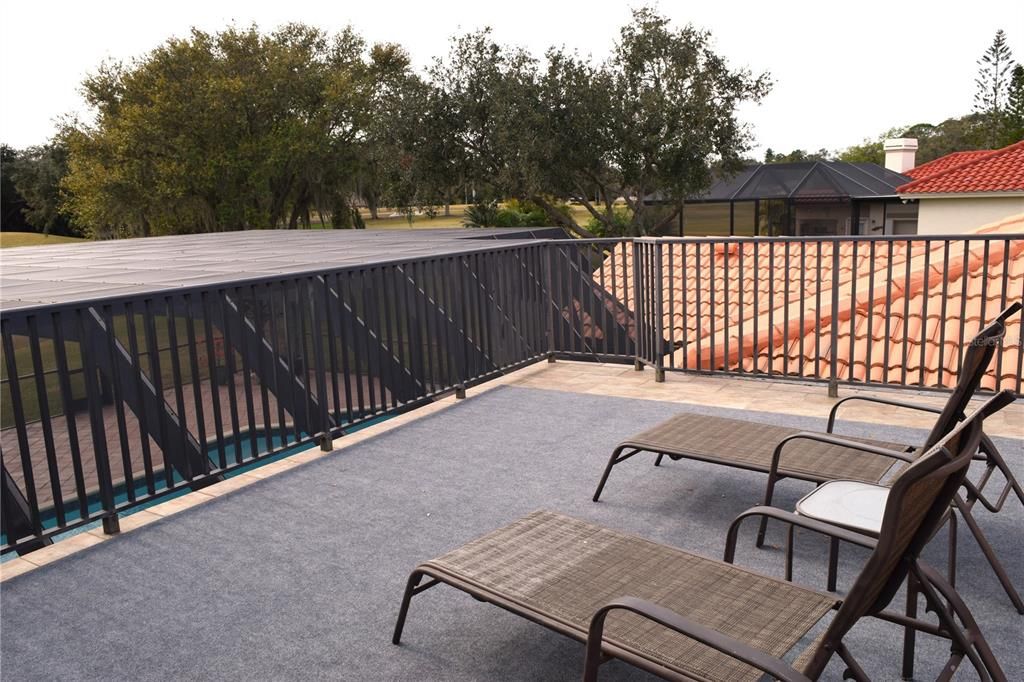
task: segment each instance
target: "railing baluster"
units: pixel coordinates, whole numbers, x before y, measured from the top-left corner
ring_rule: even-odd
[[[318,411],[316,424],[319,430],[321,440],[320,445],[323,450],[331,451],[332,432],[328,401],[326,375],[327,370],[324,352],[324,314],[319,304],[323,300],[314,289],[314,278],[306,277],[301,280],[306,290],[302,300],[310,305],[310,319],[312,348],[314,361],[314,373],[317,390],[316,399]],[[312,389],[307,385],[307,393]]]
[[[961,298],[959,334],[958,347],[962,351],[958,354],[957,367],[957,378],[959,378],[962,370],[963,352],[965,337],[965,328],[967,320],[968,276],[970,265],[970,245],[969,240],[964,239],[963,246],[961,285]]]
[[[159,355],[159,345],[152,305],[152,299],[146,298],[143,303],[143,319],[149,367],[150,380],[153,385],[156,400],[154,404],[155,409],[162,410],[165,399],[161,366]],[[167,488],[175,487],[174,471],[167,448],[169,447],[169,438],[166,427],[166,420],[157,415],[158,427],[164,470],[164,483]]]
[[[235,342],[231,332],[232,325],[230,321],[235,315],[240,320],[243,313],[238,301],[234,301],[235,309],[227,302],[228,295],[226,288],[218,291],[218,300],[221,310],[221,318],[224,322],[222,330],[222,334],[227,380],[225,387],[228,395],[230,427],[234,453],[235,464],[241,464],[243,460],[243,437],[241,430],[238,406],[238,399],[236,383]],[[300,439],[296,430],[296,442]]]
[[[817,250],[816,257],[816,278],[815,301],[815,360],[814,375],[816,379],[822,379],[821,364],[822,366],[821,343],[822,331],[821,298],[823,283],[822,272],[823,250],[824,241],[820,239],[816,241]]]
[[[18,371],[10,324],[4,324],[0,329],[4,357],[8,378],[8,384],[17,440],[26,497],[32,530],[37,537],[42,537],[42,529],[34,469],[26,427],[23,398],[21,392],[21,379]],[[87,516],[87,511],[83,509],[83,517]],[[17,540],[22,538],[12,538]]]
[[[323,309],[323,317],[327,339],[327,350],[328,364],[331,380],[332,416],[335,428],[339,427],[342,422],[339,385],[338,380],[338,356],[337,352],[338,340],[335,333],[336,325],[334,318],[331,292],[328,277],[324,275],[317,278],[320,284],[320,298]]]
[[[783,374],[789,376],[789,337],[788,333],[789,321],[790,277],[791,266],[790,255],[790,240],[784,242],[784,259],[783,302],[783,336],[782,340]]]
[[[943,240],[943,270],[941,300],[941,307],[939,315],[939,350],[937,362],[938,366],[938,371],[936,383],[940,387],[944,386],[944,375],[947,363],[945,346],[946,334],[948,299],[950,244],[950,240]]]
[[[768,376],[774,375],[775,355],[775,333],[774,312],[777,304],[776,297],[776,284],[775,239],[769,242],[769,253],[768,257],[769,261],[768,290],[768,319],[767,358]]]
[[[267,324],[268,328],[269,360],[271,364],[268,370],[271,387],[271,391],[274,395],[278,422],[276,433],[281,439],[281,447],[287,447],[289,440],[289,434],[283,401],[283,394],[284,388],[281,384],[281,351],[279,341],[277,322],[276,303],[275,305],[277,291],[268,283],[266,290],[268,317]],[[271,417],[268,413],[265,418],[269,427],[271,423]],[[222,436],[218,432],[218,442],[222,442]],[[220,403],[215,398],[215,407]],[[218,415],[218,429],[220,420]]]
[[[760,346],[759,327],[759,311],[760,303],[759,298],[760,294],[759,290],[761,266],[759,260],[759,254],[760,242],[756,239],[753,243],[754,247],[753,260],[754,275],[753,278],[753,329],[752,352],[751,356],[752,364],[752,373],[757,374],[760,372],[759,365],[759,357],[761,350]]]
[[[156,491],[155,482],[155,474],[153,465],[148,422],[148,410],[145,400],[140,400],[139,411],[136,417],[139,431],[147,491],[150,496],[154,495]],[[129,344],[129,353],[134,371],[133,381],[135,385],[135,390],[138,395],[143,395],[143,378],[142,361],[138,341],[138,332],[133,303],[130,301],[125,304],[125,314]],[[55,333],[54,342],[55,350],[63,348],[63,344],[58,342],[60,327],[55,315],[54,322]],[[63,376],[60,366],[62,351],[57,351],[59,376]],[[73,455],[77,436],[73,436],[71,441]],[[216,392],[213,397],[216,401]],[[69,409],[66,404],[65,410]]]
[[[922,303],[921,312],[921,328],[920,347],[919,370],[919,380],[918,385],[924,388],[926,381],[926,361],[928,346],[928,304],[930,292],[929,280],[931,248],[929,243],[925,243],[923,283],[921,298]]]
[[[883,384],[889,384],[890,362],[890,357],[892,342],[892,332],[891,328],[892,314],[892,293],[894,258],[894,241],[888,241],[886,280],[885,334],[885,342],[883,352],[884,356],[883,361],[884,366],[883,371]]]
[[[102,411],[102,397],[98,382],[99,369],[94,354],[98,351],[94,347],[90,337],[86,334],[83,316],[95,312],[91,307],[85,313],[79,308],[74,317],[75,328],[79,338],[86,392],[88,398],[90,426],[97,481],[103,514],[91,514],[90,517],[102,516],[104,521],[104,530],[109,533],[117,532],[117,526],[105,427]],[[36,511],[33,524],[39,519]],[[30,504],[34,504],[34,498],[30,498]]]
[[[189,443],[189,436],[182,385],[183,380],[180,359],[180,348],[177,338],[175,306],[173,297],[169,297],[164,300],[165,318],[167,327],[169,352],[171,363],[171,380],[173,387],[178,428],[178,436],[180,440],[182,452],[187,450]],[[188,457],[184,457],[185,476],[190,482],[195,476],[204,472],[194,472]]]
[[[47,388],[36,316],[31,316],[27,318],[28,338],[43,435],[43,443],[49,475],[49,481],[55,515],[58,526],[65,526],[66,520],[61,485],[62,472],[60,471],[54,442]],[[8,366],[8,382],[18,382],[17,374],[12,374]],[[128,452],[124,438],[122,438],[122,453]],[[16,428],[19,423],[15,412]],[[12,407],[16,406],[12,397]],[[123,421],[123,411],[119,414]],[[6,356],[7,350],[5,345],[4,350]],[[24,429],[24,422],[20,425]]]
[[[850,300],[849,334],[850,338],[850,349],[848,363],[847,381],[851,382],[855,382],[856,349],[857,339],[857,319],[858,315],[857,296],[857,286],[858,252],[859,240],[852,240],[852,247],[850,281],[851,281]]]
[[[1003,243],[1003,253],[1001,266],[1002,270],[1000,301],[999,310],[1004,310],[1008,304],[1007,294],[1008,296],[1009,273],[1011,266],[1010,254],[1011,252],[1011,241],[1006,239]],[[994,391],[1000,391],[1002,388],[1003,379],[1002,368],[1004,350],[1008,342],[1005,337],[1000,340],[996,355],[995,382]],[[1024,328],[1024,326],[1017,326],[1018,330]],[[1018,339],[1018,349],[1022,345]]]
[[[184,294],[183,301],[186,324],[186,343],[189,359],[189,368],[191,375],[197,436],[199,446],[203,457],[209,461],[209,455],[204,410],[204,405],[196,339],[194,299],[192,294]],[[264,387],[264,401],[266,404],[266,391]],[[267,408],[264,408],[266,422]],[[113,365],[113,358],[110,363]]]
[[[905,271],[902,288],[904,305],[903,310],[903,336],[901,366],[901,385],[906,385],[907,377],[907,372],[909,332],[910,298],[908,294],[910,290],[911,274],[911,267],[913,252],[913,242],[908,239],[905,254]]]
[[[737,243],[738,250],[737,254],[738,258],[737,273],[738,317],[738,348],[736,364],[738,374],[742,375],[746,372],[743,363],[745,350],[744,341],[744,332],[746,319],[744,306],[745,304],[745,259],[744,261],[746,241],[741,241]]]
[[[876,240],[871,240],[869,244],[869,266],[868,295],[867,304],[865,307],[865,313],[867,320],[867,340],[865,352],[865,383],[871,383],[872,367],[872,352],[874,344],[874,312],[875,308],[874,293],[874,283],[876,272]]]
[[[336,308],[338,312],[339,324],[339,340],[341,351],[341,364],[343,375],[343,387],[346,405],[345,407],[346,423],[351,424],[356,420],[353,412],[352,385],[353,379],[358,380],[358,374],[350,365],[350,351],[354,350],[355,342],[350,343],[346,330],[349,326],[341,322],[347,318],[341,312],[348,304],[342,284],[342,274],[334,273],[333,279],[334,289],[337,294]]]
[[[807,328],[805,323],[806,315],[806,310],[805,305],[807,296],[806,273],[806,240],[800,240],[800,259],[799,282],[800,297],[799,308],[799,340],[798,345],[799,361],[797,370],[800,377],[806,376],[806,365],[805,342],[807,334]]]
[[[106,335],[106,341],[105,348],[96,352],[105,352],[111,369],[111,375],[108,379],[110,384],[121,455],[121,460],[125,491],[129,502],[134,502],[136,498],[130,446],[122,396],[122,378],[116,361],[114,316],[110,305],[102,307],[102,318],[109,331]],[[34,356],[38,351],[39,343],[37,339],[32,345]],[[44,424],[48,424],[48,419],[43,417]]]

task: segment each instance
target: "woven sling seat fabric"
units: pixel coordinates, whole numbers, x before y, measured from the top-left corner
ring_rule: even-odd
[[[776,446],[786,437],[801,433],[798,429],[742,420],[688,413],[673,417],[624,441],[624,445],[644,450],[768,472]],[[901,468],[899,460],[815,441],[798,439],[789,442],[783,447],[779,468],[780,474],[816,481],[842,479],[878,483],[895,464]],[[842,436],[842,438],[896,451],[906,451],[906,445]]]
[[[512,603],[521,613],[538,614],[561,625],[561,631],[584,641],[592,615],[610,600],[625,596],[644,598],[777,657],[787,654],[837,603],[837,598],[727,564],[549,511],[537,511],[424,565]],[[757,680],[763,675],[753,668],[653,622],[627,612],[615,611],[608,616],[604,641],[682,675],[700,680]]]

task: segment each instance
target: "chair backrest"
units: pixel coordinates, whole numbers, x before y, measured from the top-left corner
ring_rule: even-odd
[[[902,584],[921,551],[943,522],[954,496],[962,482],[982,436],[982,423],[985,418],[1013,402],[1015,398],[1013,391],[1005,390],[992,397],[913,463],[902,471],[891,486],[876,547],[861,571],[819,645],[806,674],[813,678],[826,664],[830,655],[846,633],[862,617],[880,612],[887,606]]]
[[[970,341],[964,354],[956,386],[935,423],[924,445],[924,450],[928,450],[953,430],[958,423],[963,418],[970,400],[976,393],[1005,332],[1005,320],[1020,310],[1022,306],[1020,302],[1015,302],[1005,309]]]

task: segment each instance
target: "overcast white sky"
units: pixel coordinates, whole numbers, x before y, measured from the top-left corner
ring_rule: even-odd
[[[1024,3],[998,0],[863,1],[840,3],[827,1],[735,2],[707,0],[703,2],[662,2],[659,9],[679,23],[691,22],[712,31],[718,50],[735,65],[770,71],[777,85],[761,106],[743,108],[743,118],[753,125],[759,157],[767,146],[780,151],[842,148],[894,126],[926,121],[934,123],[971,110],[977,61],[999,27],[1007,31],[1016,58],[1024,63]],[[142,55],[170,36],[186,34],[192,25],[212,32],[232,22],[241,25],[254,23],[266,30],[293,20],[335,30],[352,23],[369,41],[389,41],[404,44],[420,67],[446,51],[449,35],[489,24],[501,40],[524,45],[539,55],[549,45],[560,44],[603,58],[635,3],[564,2],[527,0],[435,2],[260,1],[173,0],[168,2],[36,1],[4,3],[0,16],[4,25],[0,54],[0,140],[17,147],[41,143],[52,134],[57,116],[84,111],[77,86],[105,58],[125,59]]]

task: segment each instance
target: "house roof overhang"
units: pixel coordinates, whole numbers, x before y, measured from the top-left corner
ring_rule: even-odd
[[[1024,197],[1024,190],[1015,190],[1011,191],[973,192],[917,193],[908,193],[897,195],[902,199],[912,199],[916,200],[931,199],[959,199]]]

